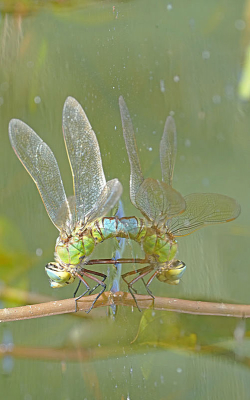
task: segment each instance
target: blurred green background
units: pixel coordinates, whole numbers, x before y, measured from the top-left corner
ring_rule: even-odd
[[[52,291],[44,271],[46,263],[53,260],[54,245],[58,233],[50,221],[34,184],[11,149],[8,136],[8,123],[11,118],[20,118],[34,129],[52,149],[58,161],[67,194],[72,195],[72,180],[61,131],[62,107],[67,96],[71,95],[81,103],[98,137],[107,179],[118,178],[124,186],[123,201],[126,216],[140,215],[129,201],[129,165],[122,134],[118,103],[119,94],[124,96],[133,119],[144,175],[160,179],[159,145],[166,117],[170,111],[174,112],[178,135],[178,152],[173,186],[184,195],[193,192],[216,192],[236,198],[242,207],[242,214],[235,222],[202,230],[179,240],[179,258],[187,264],[187,270],[179,286],[173,287],[154,281],[151,287],[154,295],[249,304],[250,254],[249,237],[250,211],[250,187],[249,183],[250,155],[250,1],[244,0],[235,2],[184,0],[162,1],[137,0],[121,2],[99,1],[1,1],[0,38],[0,169],[0,272],[1,288],[14,288],[40,295],[61,299],[73,296],[74,286]],[[118,308],[115,318],[105,309],[93,310],[85,319],[69,315],[0,324],[0,349],[13,348],[13,356],[1,356],[0,390],[2,398],[33,399],[127,399],[186,399],[249,399],[249,369],[250,365],[249,322],[216,317],[201,317],[148,310],[143,314],[134,309]],[[115,247],[111,240],[96,248],[93,258],[109,258]],[[141,256],[140,247],[127,243],[124,256]],[[10,296],[1,300],[2,307],[21,305],[23,300]],[[138,283],[138,290],[143,293],[143,286]],[[124,266],[126,272],[132,266]]]

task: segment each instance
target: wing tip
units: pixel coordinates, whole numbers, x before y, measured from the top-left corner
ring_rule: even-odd
[[[22,124],[23,122],[21,120],[13,118],[13,120],[12,118],[9,122],[9,129],[16,125],[17,124],[21,122]]]
[[[232,218],[227,220],[226,222],[229,222],[234,220],[238,218],[238,217],[241,213],[241,206],[237,201],[233,199],[235,202],[235,210],[234,214]]]
[[[120,95],[119,98],[119,105],[120,107],[124,107],[124,105],[126,105],[125,101],[122,95]]]
[[[21,125],[29,127],[29,126],[19,119],[16,119],[14,118],[9,121],[8,129],[9,137],[12,145],[13,147],[13,140],[15,136],[19,133],[20,133],[18,128],[21,128]]]
[[[110,185],[111,181],[113,184],[116,188],[116,190],[120,193],[120,197],[123,191],[123,187],[121,183],[118,179],[119,178],[115,178],[113,179],[109,181],[108,181]]]
[[[131,121],[131,119],[129,111],[126,103],[122,95],[121,97],[120,95],[119,100],[119,104],[120,112],[122,121],[122,125],[125,120],[127,121]]]
[[[175,120],[173,116],[169,115],[166,119],[164,130],[165,131],[167,131],[172,130],[176,136],[176,127]]]
[[[80,103],[73,97],[72,96],[68,96],[65,101],[64,104],[63,110],[64,110],[68,107],[81,107]]]

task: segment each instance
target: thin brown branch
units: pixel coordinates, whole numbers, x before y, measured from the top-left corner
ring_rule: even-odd
[[[49,302],[54,303],[55,299],[51,296],[46,296],[36,293],[30,292],[4,285],[0,285],[0,299],[4,301],[13,302],[13,303],[22,305],[24,304],[29,305],[33,305],[37,303],[47,303]],[[94,316],[90,314],[86,314],[86,312],[78,312],[70,314],[74,317],[90,318]],[[103,317],[103,310],[99,308],[99,313],[95,313],[94,317]],[[13,307],[8,310],[15,310]],[[16,309],[21,310],[21,306]],[[29,306],[25,306],[26,308]],[[1,309],[0,312],[1,314]]]
[[[199,301],[195,301],[161,297],[156,297],[153,304],[152,300],[149,296],[143,295],[137,295],[136,297],[139,307],[142,309],[154,308],[155,310],[176,311],[174,312],[202,315],[224,316],[242,318],[250,318],[250,305],[219,303]],[[75,299],[69,299],[31,305],[20,307],[0,309],[0,322],[13,321],[28,319],[75,312]],[[122,292],[118,292],[114,294],[110,292],[105,292],[95,303],[94,308],[113,305],[136,306],[132,297],[129,293]],[[87,296],[77,301],[77,307],[78,311],[88,311],[96,296],[95,294],[90,296]]]

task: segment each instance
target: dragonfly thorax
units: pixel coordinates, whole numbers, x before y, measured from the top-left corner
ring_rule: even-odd
[[[166,233],[159,232],[157,235],[152,229],[148,229],[147,233],[144,238],[142,243],[144,252],[148,255],[154,256],[155,260],[160,263],[173,260],[176,254],[177,250],[177,241],[173,239]]]
[[[75,230],[70,237],[65,240],[60,236],[57,240],[55,250],[55,259],[60,263],[62,263],[72,267],[73,269],[77,265],[83,262],[83,260],[87,257],[93,252],[95,245],[95,239],[90,235],[86,231],[82,232],[79,230]]]

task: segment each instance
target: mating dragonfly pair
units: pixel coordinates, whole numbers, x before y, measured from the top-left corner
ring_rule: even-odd
[[[52,151],[30,127],[20,120],[12,119],[9,125],[9,135],[12,146],[17,156],[31,176],[39,191],[49,217],[60,233],[55,245],[55,261],[48,264],[45,269],[50,279],[50,284],[53,289],[65,286],[78,278],[86,287],[85,292],[76,298],[76,309],[78,300],[86,294],[90,294],[100,285],[101,289],[88,311],[92,309],[96,301],[106,288],[106,274],[86,269],[86,266],[96,264],[138,263],[147,265],[141,268],[132,270],[122,275],[136,303],[134,283],[151,273],[145,285],[148,293],[153,297],[149,287],[155,276],[159,281],[177,285],[186,269],[186,264],[176,258],[177,248],[176,238],[187,235],[202,227],[234,220],[240,213],[240,205],[233,199],[224,195],[209,193],[194,193],[184,197],[172,187],[172,183],[177,147],[176,124],[171,116],[167,118],[160,144],[160,159],[162,175],[162,181],[143,177],[132,122],[124,99],[120,96],[119,103],[124,137],[131,169],[130,180],[130,198],[133,205],[140,210],[144,218],[128,217],[105,217],[118,201],[122,193],[122,184],[116,179],[106,182],[97,138],[82,107],[74,98],[68,96],[63,109],[63,135],[73,177],[74,195],[67,199],[57,162]],[[145,254],[145,259],[109,259],[89,260],[96,245],[110,238],[127,238],[140,244]],[[91,278],[96,284],[92,289],[84,278]],[[136,274],[135,278],[128,282],[128,277]]]

